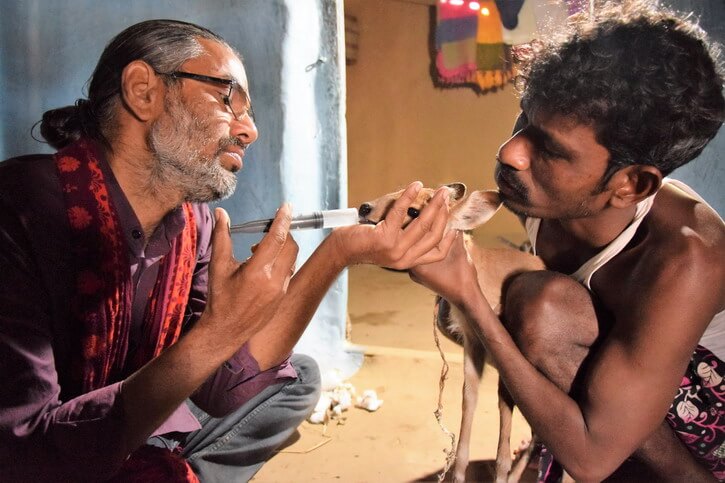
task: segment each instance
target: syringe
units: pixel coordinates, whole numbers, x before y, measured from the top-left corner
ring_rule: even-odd
[[[347,208],[343,209],[326,210],[293,216],[289,229],[312,229],[331,228],[343,226],[351,226],[359,223],[359,217],[357,208]],[[252,233],[267,232],[271,226],[273,219],[263,219],[230,226],[231,233]]]

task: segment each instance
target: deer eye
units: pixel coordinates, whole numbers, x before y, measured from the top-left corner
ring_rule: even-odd
[[[414,219],[418,217],[420,213],[421,212],[417,209],[410,207],[407,211],[408,216],[409,216]]]

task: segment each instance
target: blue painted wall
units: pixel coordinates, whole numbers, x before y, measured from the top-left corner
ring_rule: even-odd
[[[288,20],[284,1],[256,0],[235,1],[215,0],[106,1],[90,0],[20,0],[4,2],[0,25],[0,60],[3,70],[0,79],[2,143],[0,147],[0,159],[31,152],[53,152],[50,148],[30,138],[30,129],[46,110],[73,103],[77,98],[85,97],[87,82],[103,49],[112,36],[131,24],[150,18],[171,18],[198,23],[220,34],[240,51],[245,59],[259,123],[260,139],[250,148],[237,193],[228,205],[234,210],[244,204],[248,214],[239,208],[236,214],[252,217],[271,210],[279,204],[282,188],[278,170],[282,149],[279,135],[283,128],[281,88],[282,45]]]
[[[32,139],[29,132],[45,110],[71,104],[86,94],[85,86],[106,43],[116,34],[131,24],[150,18],[172,18],[200,24],[220,34],[244,56],[261,137],[249,148],[234,197],[219,203],[228,210],[234,223],[271,216],[282,201],[290,201],[297,212],[341,207],[347,204],[344,108],[344,59],[337,36],[342,17],[342,0],[4,0],[0,19],[0,159],[35,152],[53,152],[49,147]],[[347,279],[344,273],[330,290],[298,347],[299,351],[314,355],[322,363],[325,377],[345,378],[361,365],[361,355],[348,347],[345,340]],[[294,234],[300,246],[299,266],[320,242],[325,232],[308,232]],[[258,236],[235,235],[235,254],[240,260],[249,256],[249,246],[259,240]]]

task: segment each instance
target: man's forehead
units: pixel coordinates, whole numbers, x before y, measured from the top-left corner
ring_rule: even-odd
[[[204,51],[202,54],[185,62],[185,68],[203,69],[203,74],[232,79],[236,81],[244,91],[248,91],[248,81],[243,64],[238,55],[228,46],[219,42],[207,39],[200,39],[198,40]]]
[[[515,127],[521,129],[529,124],[534,126],[545,132],[570,131],[579,128],[594,128],[594,122],[584,122],[580,117],[575,114],[569,114],[561,112],[555,109],[547,109],[543,106],[538,106],[534,107],[528,106],[522,106],[522,110],[516,121]]]

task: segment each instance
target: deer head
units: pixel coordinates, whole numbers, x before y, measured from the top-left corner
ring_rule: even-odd
[[[466,196],[466,184],[456,182],[444,185],[450,191],[449,200],[450,217],[449,222],[449,228],[460,230],[471,230],[487,222],[496,212],[501,204],[498,192],[493,190],[475,191]],[[363,203],[358,209],[361,222],[365,223],[376,224],[383,220],[394,203],[402,194],[403,190],[384,195],[374,200]],[[433,196],[436,190],[430,188],[422,188],[416,200],[409,208],[404,223],[404,227],[418,216],[423,208]]]

